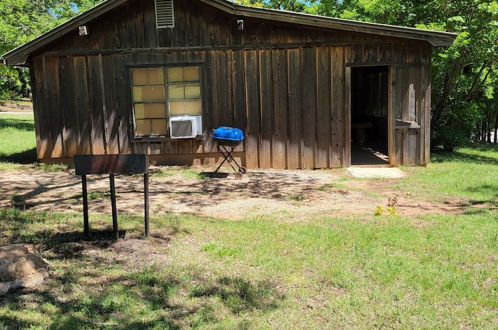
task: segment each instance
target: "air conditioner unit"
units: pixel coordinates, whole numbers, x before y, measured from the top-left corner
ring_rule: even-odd
[[[172,139],[179,139],[194,138],[199,135],[202,135],[202,116],[172,116],[170,119],[170,134]]]

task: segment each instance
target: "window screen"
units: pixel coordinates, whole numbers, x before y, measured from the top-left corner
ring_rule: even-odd
[[[191,115],[202,115],[202,106],[200,78],[200,67],[196,66],[188,66],[184,67],[136,68],[132,69],[132,92],[135,127],[135,136],[164,136],[168,135],[168,124],[170,116]]]

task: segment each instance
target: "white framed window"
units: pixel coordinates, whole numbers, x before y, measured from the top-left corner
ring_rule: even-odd
[[[201,76],[201,72],[200,66],[172,66],[170,67],[132,68],[131,71],[134,129],[135,137],[154,137],[169,136],[169,118],[177,116],[202,116]]]

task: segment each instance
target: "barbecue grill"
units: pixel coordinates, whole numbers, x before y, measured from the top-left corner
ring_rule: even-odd
[[[222,126],[214,130],[213,134],[213,138],[217,144],[217,149],[219,153],[223,156],[223,160],[215,171],[216,174],[226,161],[230,165],[235,172],[241,173],[245,173],[246,169],[236,161],[232,154],[237,146],[238,146],[243,142],[244,138],[244,134],[242,130],[237,128],[226,127]]]

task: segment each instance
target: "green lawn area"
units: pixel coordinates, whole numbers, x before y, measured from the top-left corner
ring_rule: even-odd
[[[15,293],[0,299],[0,328],[69,329],[115,328],[119,329],[238,328],[496,328],[498,311],[498,212],[495,207],[498,190],[498,149],[479,145],[443,155],[434,155],[433,162],[425,168],[404,168],[410,175],[396,185],[422,198],[441,200],[454,198],[469,204],[484,203],[482,208],[467,208],[462,214],[429,214],[406,217],[394,216],[354,215],[336,218],[333,214],[303,217],[302,221],[287,222],[267,216],[237,220],[224,220],[191,215],[155,214],[151,222],[151,238],[142,239],[142,216],[120,214],[120,225],[127,238],[117,243],[112,243],[108,229],[112,219],[107,215],[91,214],[92,240],[81,237],[82,214],[60,214],[0,208],[0,244],[27,243],[37,245],[52,266],[53,276],[40,290]],[[13,163],[21,155],[33,148],[32,119],[0,115],[0,161]],[[162,175],[175,175],[167,169]]]
[[[0,305],[0,327],[107,328],[171,328],[186,327],[235,328],[395,327],[454,328],[459,327],[490,328],[495,326],[498,303],[497,271],[497,211],[480,211],[458,216],[429,215],[418,218],[380,217],[354,217],[339,219],[325,215],[305,223],[282,223],[269,218],[247,219],[243,221],[218,220],[191,216],[161,215],[153,218],[153,235],[148,244],[131,253],[107,246],[110,242],[99,240],[86,242],[81,239],[81,215],[53,214],[5,209],[0,211],[0,244],[15,243],[31,243],[40,245],[54,272],[53,278],[42,290],[24,294],[18,293],[5,298]],[[139,237],[142,225],[140,217],[126,216],[119,219],[128,237]],[[108,216],[93,215],[92,224],[95,231],[103,230],[111,223]],[[159,262],[152,266],[140,266],[140,259],[149,254],[157,255]]]
[[[19,167],[19,164],[33,164],[36,160],[36,143],[34,129],[34,122],[32,114],[4,114],[0,113],[0,169],[4,168],[14,168]]]
[[[448,197],[456,197],[461,198],[470,203],[490,203],[498,205],[498,145],[477,145],[477,146],[462,148],[452,153],[438,154],[433,155],[433,162],[425,168],[419,167],[404,168],[411,176],[405,180],[401,181],[398,187],[407,191],[410,191],[426,198],[441,200]]]

